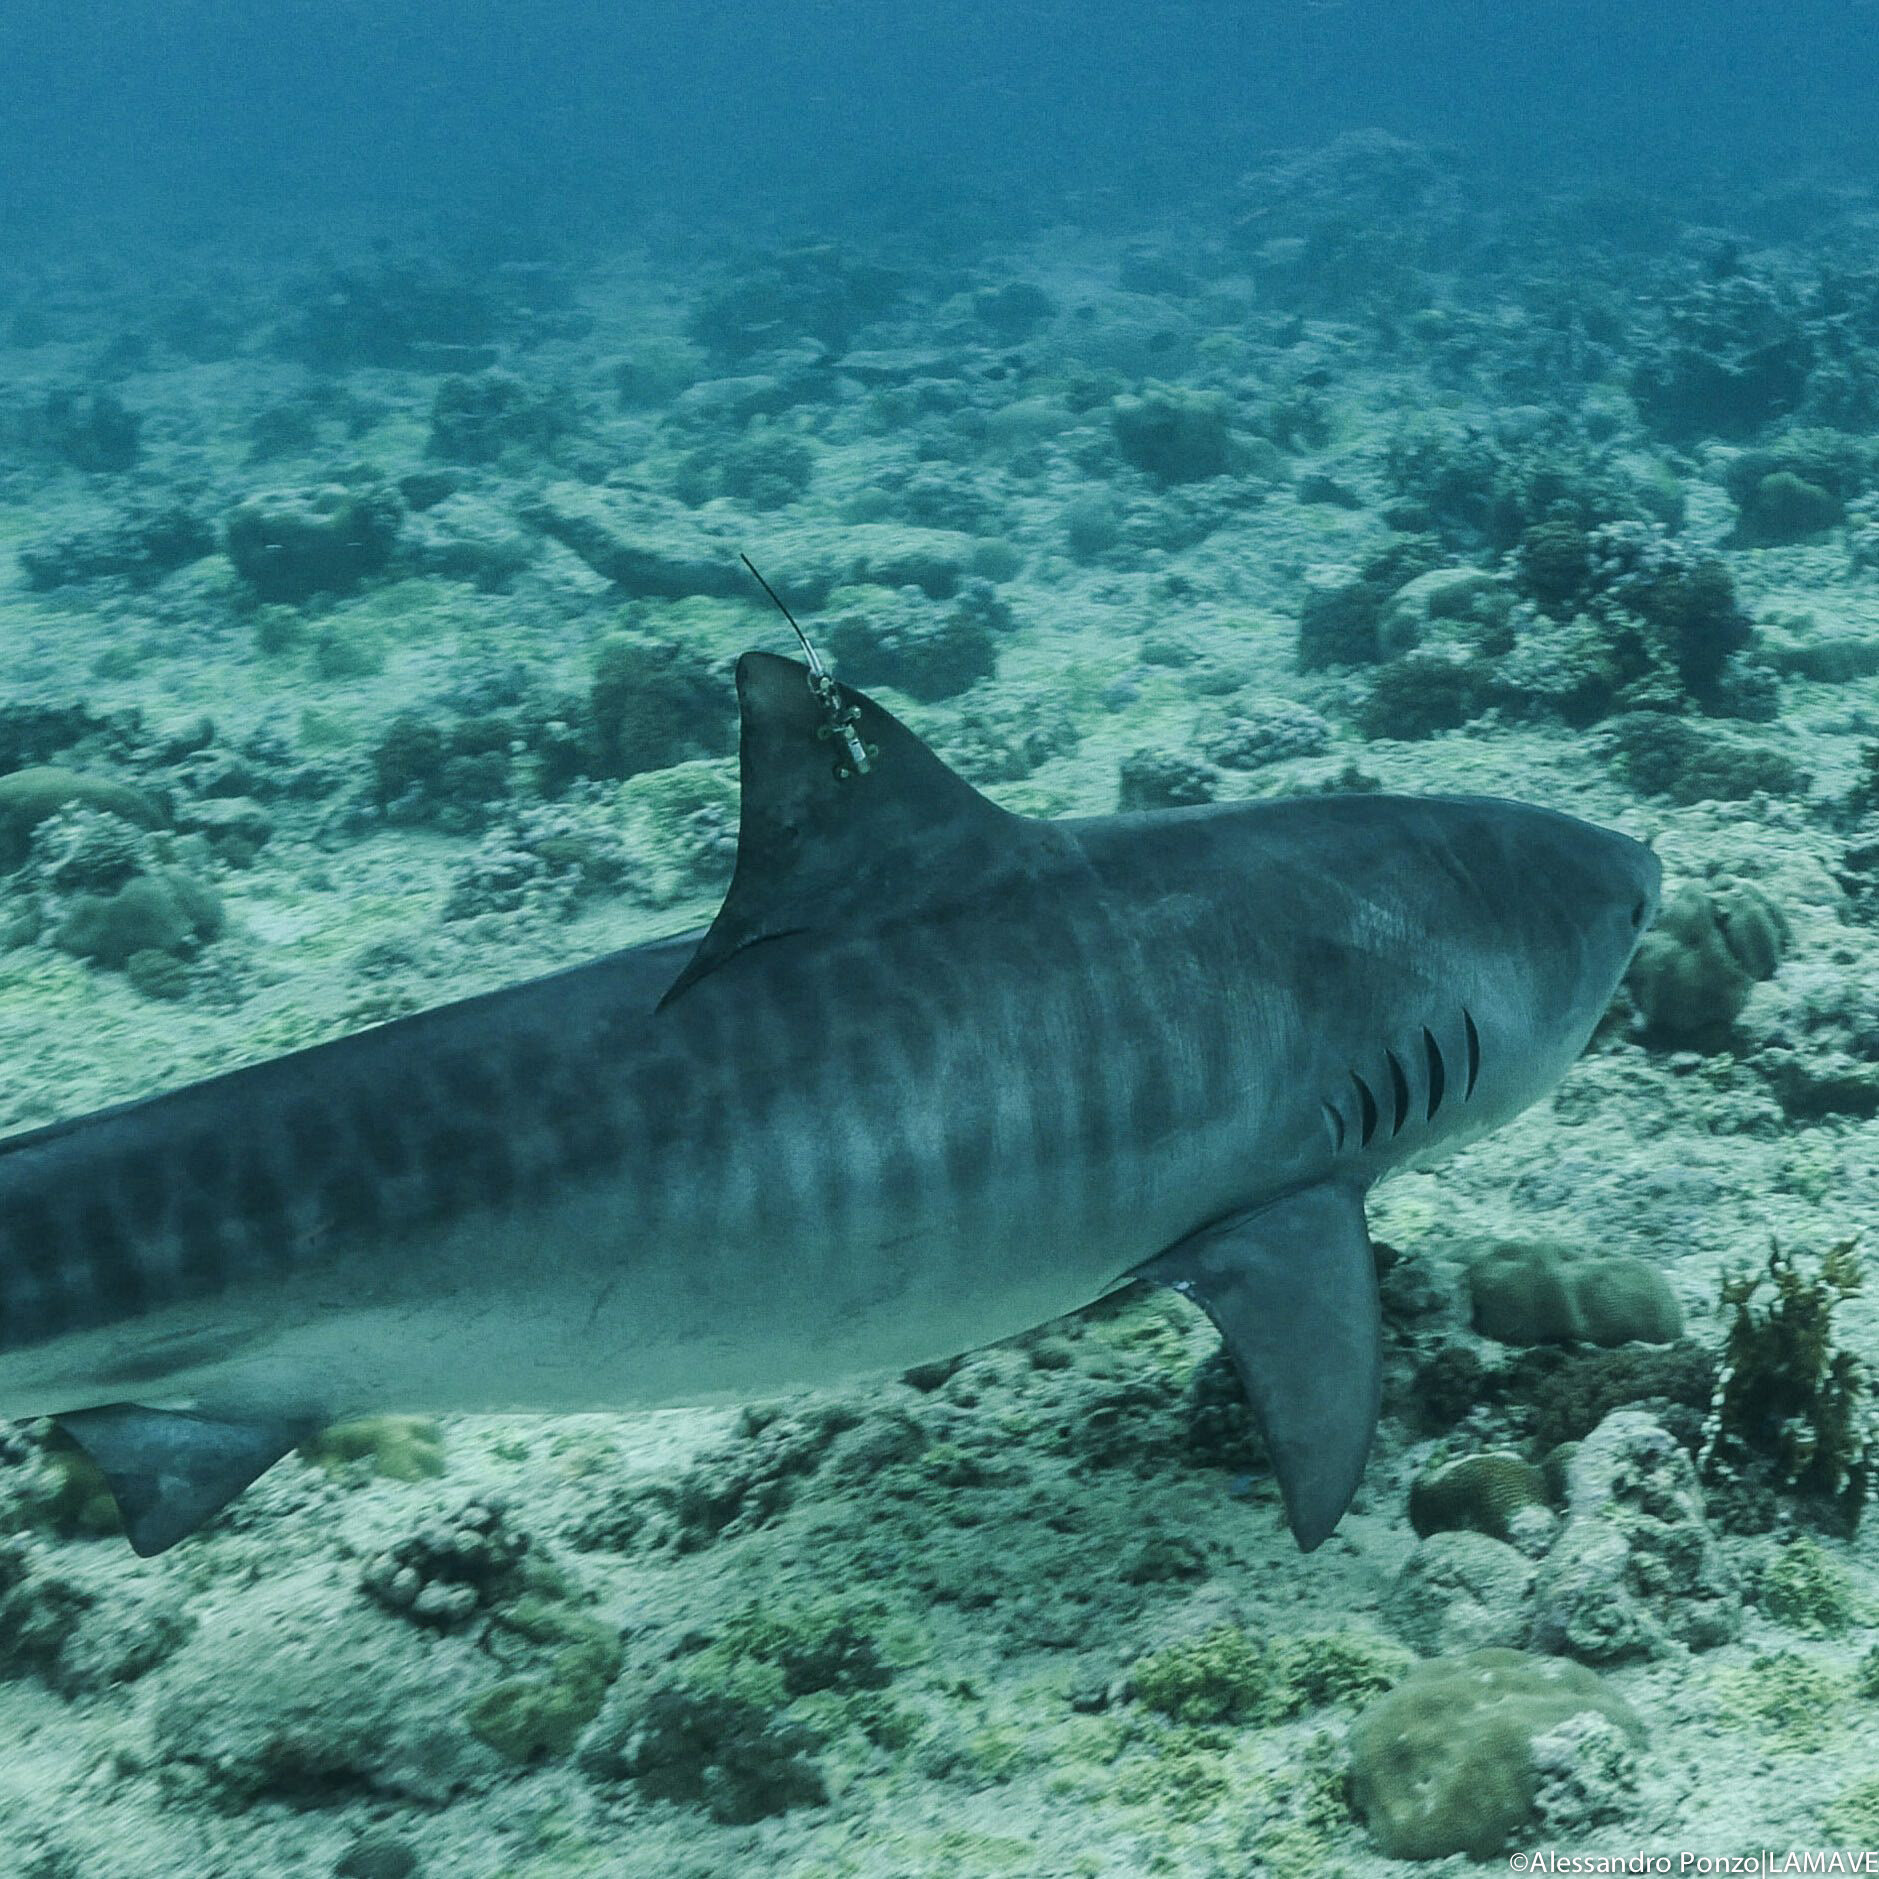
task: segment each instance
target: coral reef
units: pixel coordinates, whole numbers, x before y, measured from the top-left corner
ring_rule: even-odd
[[[631,1703],[608,1704],[582,1750],[581,1765],[589,1776],[601,1782],[632,1780],[646,1798],[698,1805],[720,1824],[746,1824],[802,1807],[824,1806],[829,1798],[825,1776],[812,1758],[823,1742],[806,1724],[782,1721],[756,1704],[676,1687],[635,1694]]]
[[[224,518],[224,547],[231,563],[259,600],[288,603],[304,601],[319,593],[345,593],[388,564],[403,520],[403,504],[394,490],[368,487],[353,490],[335,484],[308,489],[259,492],[246,498]]]
[[[1382,629],[1395,597],[1411,582],[1440,568],[1446,555],[1440,542],[1429,536],[1405,535],[1370,557],[1353,573],[1347,569],[1323,569],[1309,576],[1299,611],[1297,658],[1300,671],[1376,663],[1383,654]]]
[[[1653,711],[1640,711],[1615,718],[1606,728],[1605,751],[1616,773],[1638,792],[1686,805],[1709,800],[1739,803],[1761,793],[1784,798],[1805,794],[1813,778],[1807,768],[1786,752]]]
[[[727,754],[734,746],[734,721],[727,709],[725,691],[709,664],[684,647],[620,633],[605,639],[595,653],[589,692],[591,775],[625,777],[668,767],[691,758]]]
[[[15,945],[39,940],[105,969],[123,971],[139,958],[138,982],[160,996],[176,996],[175,977],[158,959],[191,959],[222,933],[225,919],[221,898],[211,883],[174,860],[197,836],[180,845],[139,825],[156,819],[155,807],[134,791],[58,772],[16,772],[27,781],[14,807],[23,819],[62,797],[66,805],[40,817],[29,836],[26,860],[19,872],[10,937]],[[80,806],[88,800],[114,802],[116,809]],[[14,779],[0,779],[0,796]]]
[[[196,1624],[175,1588],[152,1585],[113,1588],[108,1579],[51,1554],[43,1545],[15,1535],[0,1542],[0,1677],[35,1677],[65,1697],[86,1697],[136,1682],[166,1662],[195,1632]]]
[[[693,506],[725,496],[765,512],[786,508],[806,497],[814,477],[815,452],[801,437],[773,427],[757,427],[732,444],[693,452],[682,463],[674,480],[674,491]],[[915,520],[931,520],[942,526],[957,526],[957,517],[914,516]]]
[[[473,376],[446,376],[439,384],[433,400],[426,454],[447,463],[475,465],[494,463],[511,446],[529,454],[543,451],[568,427],[569,418],[559,399],[538,394],[512,373],[493,369]]]
[[[159,868],[133,878],[108,894],[74,894],[51,931],[52,942],[60,949],[108,969],[124,970],[134,957],[147,953],[173,955],[191,952],[220,933],[223,923],[221,903],[212,889],[180,870]]]
[[[944,742],[943,753],[950,764],[975,783],[1008,782],[1028,777],[1046,763],[1075,751],[1083,735],[1072,713],[1046,699],[1030,698],[1009,701],[992,696],[962,703],[956,732]]]
[[[1787,296],[1773,284],[1740,271],[1720,280],[1694,282],[1662,303],[1662,335],[1633,369],[1631,389],[1644,423],[1659,436],[1676,443],[1704,436],[1743,440],[1796,408],[1803,401],[1815,352]]]
[[[464,1715],[487,1681],[487,1661],[477,1649],[380,1620],[369,1627],[337,1622],[304,1573],[291,1573],[186,1642],[164,1668],[164,1699],[154,1716],[155,1751],[177,1770],[193,1772],[217,1800],[236,1807],[262,1798],[309,1807],[363,1795],[436,1807],[499,1774],[508,1766],[500,1754],[471,1734]]]
[[[1533,1738],[1530,1755],[1536,1778],[1533,1812],[1541,1833],[1562,1838],[1581,1836],[1594,1828],[1623,1821],[1635,1809],[1641,1762],[1635,1732],[1598,1711],[1583,1710]]]
[[[805,336],[837,351],[846,350],[868,324],[888,314],[904,290],[904,278],[897,270],[850,255],[835,243],[810,243],[776,250],[765,256],[747,258],[724,283],[701,294],[687,323],[690,337],[728,362],[740,363],[760,352],[778,349]]]
[[[923,702],[932,703],[955,696],[997,672],[997,633],[986,615],[982,597],[965,599],[943,612],[937,611],[916,586],[904,586],[896,593],[834,595],[824,633],[830,652],[845,675],[864,688],[892,686]]]
[[[1663,1428],[1637,1410],[1615,1411],[1575,1448],[1567,1464],[1567,1522],[1538,1570],[1532,1644],[1598,1665],[1659,1656],[1677,1644],[1701,1649],[1729,1641],[1741,1628],[1741,1595],[1734,1569],[1708,1529],[1702,1492],[1690,1457]]]
[[[361,366],[464,371],[494,362],[492,343],[504,325],[503,297],[492,282],[461,268],[424,257],[380,256],[371,261],[340,266],[319,282],[308,282],[303,304],[289,315],[279,334],[282,351],[320,370],[339,374]]]
[[[1482,1861],[1500,1852],[1512,1837],[1537,1820],[1542,1784],[1552,1791],[1561,1780],[1566,1756],[1557,1731],[1572,1719],[1587,1712],[1606,1719],[1636,1743],[1645,1730],[1630,1708],[1581,1665],[1530,1657],[1511,1650],[1487,1649],[1419,1664],[1391,1691],[1356,1719],[1350,1739],[1352,1801],[1387,1856],[1398,1859],[1434,1859],[1461,1852]],[[1541,1737],[1549,1746],[1535,1754]]]
[[[728,220],[585,214],[572,172],[508,205],[358,227],[356,251],[341,220],[275,244],[145,221],[106,269],[21,222],[0,287],[0,1026],[4,1128],[29,1129],[708,920],[737,850],[735,658],[794,644],[737,559],[747,549],[845,683],[882,687],[946,759],[1013,812],[1040,817],[1359,789],[1517,797],[1650,835],[1675,886],[1618,1002],[1550,1107],[1377,1193],[1384,1419],[1353,1513],[1308,1561],[1292,1552],[1268,1455],[1230,1361],[1191,1304],[1125,1291],[1018,1339],[832,1394],[745,1409],[489,1423],[382,1414],[317,1435],[169,1559],[136,1560],[97,1466],[45,1423],[0,1430],[0,1845],[23,1879],[288,1871],[355,1879],[770,1871],[1365,1874],[1422,1852],[1869,1840],[1879,1801],[1861,1762],[1879,1671],[1869,1553],[1851,1529],[1870,1486],[1869,1319],[1853,1239],[1869,1240],[1879,1099],[1879,444],[1879,290],[1865,189],[1823,161],[1791,184],[1653,189],[1632,177],[1500,193],[1448,155],[1372,132],[1258,157],[1250,174],[1125,230],[1141,191],[1099,192],[1067,223],[1016,184],[847,205],[840,218],[771,216],[754,249]],[[1759,1257],[1741,1227],[1764,1218],[1788,1248],[1815,1218],[1827,1254]],[[602,164],[624,201],[661,199],[659,176]],[[1649,1718],[1656,1757],[1576,1657]]]
[[[1516,1548],[1477,1531],[1450,1530],[1430,1533],[1410,1554],[1385,1595],[1381,1615],[1392,1632],[1421,1654],[1439,1656],[1490,1648],[1517,1648],[1525,1643],[1530,1627],[1534,1564]]]
[[[56,813],[75,808],[97,812],[148,829],[160,827],[166,818],[160,806],[130,784],[44,765],[21,769],[0,777],[0,872],[18,868],[26,861],[35,831]]]
[[[1322,754],[1331,745],[1332,726],[1316,712],[1290,701],[1257,701],[1238,709],[1201,738],[1201,753],[1210,762],[1224,769],[1250,770],[1285,761]]]
[[[28,433],[42,449],[71,468],[94,474],[119,474],[135,468],[141,455],[142,416],[129,410],[114,392],[104,389],[61,388],[48,393],[36,412]]]
[[[1660,1347],[1633,1344],[1606,1350],[1564,1351],[1555,1346],[1527,1350],[1486,1389],[1477,1384],[1472,1400],[1500,1397],[1527,1406],[1538,1452],[1586,1437],[1616,1408],[1645,1407],[1694,1455],[1700,1444],[1702,1424],[1714,1394],[1716,1363],[1707,1347],[1684,1340]]]
[[[1431,1466],[1417,1476],[1411,1487],[1408,1512],[1412,1527],[1422,1539],[1441,1532],[1465,1530],[1500,1540],[1508,1539],[1510,1523],[1525,1509],[1544,1508],[1548,1499],[1544,1474],[1514,1453],[1494,1452],[1466,1456]]]
[[[446,921],[532,909],[552,918],[570,918],[583,901],[618,887],[632,873],[633,859],[621,837],[599,816],[581,814],[574,805],[564,803],[522,810],[508,825],[491,830],[454,871],[441,914]]]
[[[1217,775],[1210,764],[1177,752],[1143,749],[1126,755],[1119,768],[1117,809],[1127,812],[1197,805],[1214,800],[1218,790]]]
[[[417,1625],[442,1629],[456,1627],[514,1593],[521,1585],[521,1566],[530,1546],[529,1536],[509,1526],[502,1506],[472,1502],[448,1520],[429,1525],[368,1561],[360,1577],[361,1587],[389,1611],[405,1616]]]
[[[52,535],[21,547],[18,561],[33,589],[50,590],[85,581],[120,577],[142,588],[215,552],[219,541],[213,525],[178,501],[150,508],[129,510],[108,523]]]
[[[1461,727],[1480,712],[1490,700],[1487,676],[1463,648],[1423,647],[1407,653],[1383,666],[1371,682],[1370,690],[1356,713],[1357,726],[1366,738],[1414,741]]]
[[[1177,386],[1150,383],[1139,396],[1117,399],[1111,417],[1117,447],[1126,462],[1164,484],[1186,483],[1224,474],[1230,465],[1230,441],[1227,405],[1221,394],[1188,391]]]
[[[1626,979],[1648,1039],[1677,1048],[1722,1049],[1755,984],[1773,976],[1792,938],[1786,916],[1764,892],[1747,882],[1722,882],[1712,892],[1689,883],[1670,895],[1640,946]]]
[[[1474,1328],[1483,1335],[1512,1346],[1576,1339],[1610,1347],[1628,1342],[1669,1343],[1681,1337],[1683,1316],[1661,1271],[1633,1255],[1588,1253],[1556,1242],[1506,1241],[1484,1248],[1468,1264]]]
[[[502,716],[463,716],[441,724],[422,712],[404,711],[391,718],[369,752],[369,796],[374,807],[390,822],[401,824],[429,823],[459,832],[481,826],[510,793],[513,783],[512,747],[516,728]]]

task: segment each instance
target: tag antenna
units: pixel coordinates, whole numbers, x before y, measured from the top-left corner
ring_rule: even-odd
[[[864,743],[857,730],[860,714],[857,706],[843,703],[838,685],[824,667],[805,632],[776,591],[751,562],[747,554],[740,553],[740,560],[795,632],[809,665],[809,685],[823,712],[824,722],[818,729],[819,738],[837,740],[847,752],[846,761],[838,763],[834,772],[839,781],[869,774],[878,748]]]

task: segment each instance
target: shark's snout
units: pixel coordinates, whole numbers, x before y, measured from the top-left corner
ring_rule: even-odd
[[[1656,915],[1661,895],[1662,865],[1649,846],[1621,833],[1558,811],[1527,805],[1474,801],[1458,808],[1466,829],[1455,844],[1479,897],[1479,1007],[1473,1011],[1484,1037],[1484,1060],[1505,1064],[1500,1077],[1484,1070],[1484,1083],[1513,1110],[1535,1099],[1576,1057],[1611,1003],[1642,937]],[[1504,1062],[1509,1041],[1521,1039],[1516,1063]]]
[[[1638,898],[1633,910],[1634,929],[1640,937],[1653,924],[1661,902],[1662,880],[1662,865],[1655,853],[1645,844],[1633,842],[1632,847],[1636,850],[1640,877]]]
[[[1609,852],[1604,866],[1611,879],[1610,897],[1623,912],[1623,932],[1618,938],[1624,952],[1617,969],[1622,972],[1639,940],[1655,919],[1661,901],[1662,864],[1650,846],[1616,832],[1586,825],[1590,834],[1602,842]]]
[[[1582,1024],[1587,1030],[1607,1008],[1642,937],[1656,917],[1662,893],[1662,862],[1647,845],[1619,832],[1563,816],[1550,823],[1528,913],[1536,960],[1545,963],[1565,1012],[1578,1014],[1561,1027],[1568,1035]]]

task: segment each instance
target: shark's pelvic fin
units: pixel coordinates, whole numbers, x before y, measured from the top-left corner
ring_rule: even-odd
[[[1324,1182],[1203,1228],[1139,1268],[1137,1276],[1178,1289],[1201,1305],[1220,1331],[1267,1442],[1292,1532],[1302,1550],[1311,1552],[1334,1530],[1361,1478],[1378,1419],[1381,1382],[1380,1313],[1375,1272],[1359,1188]]]
[[[980,794],[892,715],[851,687],[841,686],[842,703],[858,710],[854,728],[873,755],[866,775],[847,774],[841,745],[826,735],[827,717],[805,664],[755,651],[740,658],[736,674],[741,718],[739,839],[733,880],[723,905],[696,952],[661,1001],[666,1004],[748,945],[795,931],[862,928],[935,908],[1071,851],[1063,832],[1002,810]]]
[[[292,1448],[316,1432],[318,1424],[277,1420],[221,1421],[188,1413],[121,1404],[62,1414],[55,1419],[98,1465],[117,1503],[130,1544],[140,1557],[158,1555],[200,1527]]]

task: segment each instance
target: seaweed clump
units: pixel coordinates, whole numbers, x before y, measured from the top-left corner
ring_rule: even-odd
[[[1833,1319],[1837,1306],[1863,1289],[1856,1239],[1829,1247],[1811,1272],[1775,1243],[1765,1271],[1723,1280],[1721,1301],[1733,1314],[1700,1458],[1705,1476],[1752,1490],[1758,1477],[1814,1503],[1849,1532],[1857,1525],[1871,1481],[1872,1423],[1869,1379],[1861,1359],[1835,1341]]]

